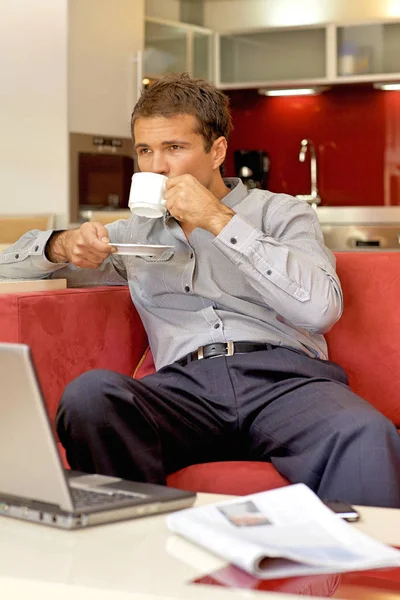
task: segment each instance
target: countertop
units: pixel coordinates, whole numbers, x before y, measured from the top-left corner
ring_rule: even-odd
[[[339,207],[320,206],[315,209],[319,220],[321,224],[336,224],[340,225],[351,224],[373,224],[392,225],[400,223],[400,206],[351,206]]]
[[[319,220],[321,224],[339,225],[352,224],[376,224],[389,225],[400,224],[400,206],[339,206],[335,207],[321,206],[315,209]],[[129,209],[104,210],[103,211],[93,210],[94,211],[86,210],[79,212],[84,219],[92,220],[101,219],[101,216],[107,217],[107,220],[128,219],[131,214]]]

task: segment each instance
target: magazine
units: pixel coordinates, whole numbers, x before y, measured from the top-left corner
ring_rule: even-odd
[[[233,499],[215,504],[196,507],[170,514],[166,519],[170,530],[203,547],[236,566],[260,578],[273,578],[360,570],[400,566],[400,552],[366,535],[336,515],[304,484],[295,484],[290,486]]]

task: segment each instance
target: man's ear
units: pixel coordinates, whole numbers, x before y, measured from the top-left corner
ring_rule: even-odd
[[[227,150],[227,139],[223,136],[221,136],[215,140],[211,149],[213,157],[213,165],[214,169],[218,169],[225,159]]]

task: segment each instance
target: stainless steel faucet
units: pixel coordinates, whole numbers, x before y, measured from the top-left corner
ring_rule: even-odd
[[[311,193],[306,195],[296,195],[296,197],[305,201],[311,204],[314,209],[321,203],[321,199],[318,192],[317,183],[317,161],[315,147],[312,141],[304,138],[301,142],[299,157],[299,162],[305,162],[306,154],[309,149],[310,157],[311,181]]]

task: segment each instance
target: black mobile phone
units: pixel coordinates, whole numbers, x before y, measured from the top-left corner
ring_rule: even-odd
[[[339,501],[329,501],[323,500],[324,504],[329,508],[336,514],[341,518],[347,521],[352,522],[360,520],[360,515],[354,507],[350,503]]]

